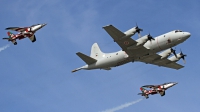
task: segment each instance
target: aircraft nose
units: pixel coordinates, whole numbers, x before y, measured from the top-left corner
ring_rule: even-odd
[[[188,32],[186,32],[186,36],[190,37],[192,35]]]
[[[42,27],[46,26],[48,24],[42,24]]]
[[[175,82],[172,84],[175,85],[179,83]]]
[[[188,38],[192,35],[188,32],[185,32],[184,34],[186,38]]]

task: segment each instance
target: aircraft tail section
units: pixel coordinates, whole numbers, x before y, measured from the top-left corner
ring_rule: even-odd
[[[91,48],[91,53],[90,57],[91,57],[98,60],[99,59],[103,56],[104,53],[101,51],[97,43],[94,43]]]
[[[97,60],[84,54],[80,52],[79,52],[77,53],[76,53],[83,61],[89,65],[94,63],[98,61]]]
[[[149,98],[148,94],[144,93],[147,91],[145,88],[141,87],[140,89],[142,92],[143,93],[138,93],[138,95],[144,96],[147,100]]]
[[[9,38],[13,38],[11,37],[16,36],[11,32],[7,32],[7,36],[8,34]]]
[[[147,99],[150,97],[146,94],[144,93],[139,93],[137,94],[143,96]]]
[[[142,87],[139,89],[143,92],[147,90],[143,87]]]
[[[15,45],[17,45],[16,39],[12,39],[12,37],[16,36],[12,33],[11,32],[7,32],[7,33],[9,37],[8,37],[2,39],[10,41]]]
[[[2,39],[10,41],[15,45],[17,45],[17,43],[15,39],[13,40],[9,38],[4,38]]]

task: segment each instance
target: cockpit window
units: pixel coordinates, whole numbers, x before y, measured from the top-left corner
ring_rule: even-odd
[[[175,30],[175,33],[179,32],[183,32],[180,30]]]

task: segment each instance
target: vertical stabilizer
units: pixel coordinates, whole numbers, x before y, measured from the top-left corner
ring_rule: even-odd
[[[15,35],[11,32],[7,32],[7,34],[9,37],[10,38],[14,37]]]
[[[103,54],[104,54],[100,49],[97,43],[94,43],[92,46],[91,50],[91,54],[90,57],[91,57],[98,60],[98,59],[102,58]]]

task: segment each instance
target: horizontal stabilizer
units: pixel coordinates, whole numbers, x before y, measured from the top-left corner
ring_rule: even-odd
[[[98,61],[97,60],[86,55],[82,53],[78,52],[79,53],[76,53],[83,61],[89,65],[94,63]]]
[[[9,38],[8,38],[4,38],[2,39],[9,40]]]

